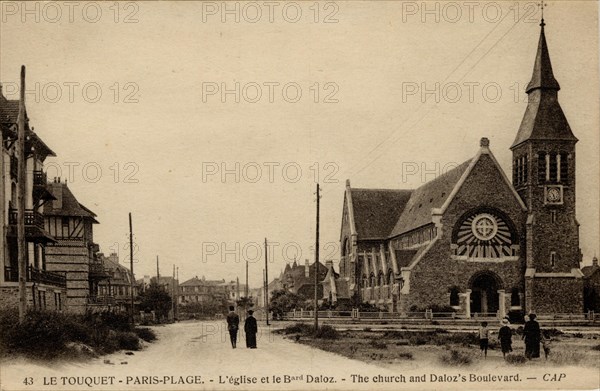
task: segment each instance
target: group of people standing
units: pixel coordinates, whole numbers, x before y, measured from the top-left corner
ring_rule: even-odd
[[[254,350],[257,346],[256,340],[257,328],[257,322],[253,315],[253,311],[248,309],[248,315],[244,323],[244,330],[246,338],[246,347]],[[233,349],[235,349],[237,344],[237,335],[238,335],[240,319],[238,314],[234,312],[234,306],[229,306],[229,312],[226,319],[231,343]]]
[[[525,322],[522,339],[524,339],[525,345],[525,356],[527,359],[540,358],[540,342],[542,342],[543,338],[539,324],[536,320],[536,315],[532,313],[528,316],[528,320]],[[498,332],[498,338],[500,342],[502,352],[504,357],[509,353],[513,351],[512,346],[512,340],[513,330],[511,329],[509,319],[506,317],[501,320],[501,326]],[[490,330],[487,322],[483,321],[479,329],[479,337],[481,353],[486,358],[489,342]],[[544,348],[547,357],[547,348]]]

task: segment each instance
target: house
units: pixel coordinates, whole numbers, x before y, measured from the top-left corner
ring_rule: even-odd
[[[108,257],[99,252],[98,257],[102,265],[104,271],[109,277],[98,281],[98,288],[96,293],[90,296],[88,302],[90,306],[99,306],[108,309],[117,310],[125,312],[129,312],[131,305],[131,300],[133,295],[134,301],[134,306],[139,303],[138,294],[138,283],[131,284],[135,280],[134,276],[128,268],[120,264],[117,253],[111,253]]]
[[[207,280],[203,275],[200,279],[196,276],[180,284],[179,304],[211,302],[223,300],[227,300],[229,295],[225,288],[225,280]]]
[[[48,270],[67,274],[67,301],[71,312],[84,313],[89,304],[95,304],[93,297],[97,294],[99,282],[109,277],[95,255],[99,252],[99,246],[93,240],[93,225],[98,224],[95,213],[79,202],[65,182],[61,182],[61,178],[56,178],[46,186],[54,199],[43,206],[45,230],[54,238],[53,242],[46,246],[46,261]]]
[[[581,269],[584,276],[584,310],[589,311],[600,312],[600,267],[598,264],[598,258],[594,255],[591,266],[586,266]]]
[[[318,283],[317,287],[318,291],[318,297],[323,297],[323,287],[321,283],[324,279],[328,271],[327,267],[320,262],[309,264],[309,260],[306,258],[304,265],[299,265],[295,260],[292,265],[287,264],[279,277],[282,288],[292,293],[296,294],[304,299],[310,299],[314,298],[315,277],[315,273],[318,268]]]
[[[341,250],[340,277],[330,276],[330,292],[344,285],[348,288],[347,296],[358,302],[367,302],[389,311],[402,313],[436,307],[455,311],[460,316],[503,316],[511,311],[547,313],[581,313],[583,309],[583,274],[580,269],[579,228],[575,213],[576,188],[575,147],[577,141],[561,108],[558,99],[559,84],[554,76],[542,21],[538,47],[531,80],[527,88],[528,104],[511,149],[513,158],[512,175],[507,175],[496,161],[487,138],[481,138],[479,148],[473,157],[451,170],[416,189],[410,190],[353,188],[347,180],[344,196],[340,238]]]
[[[46,176],[43,170],[44,161],[49,156],[55,156],[54,152],[47,146],[30,125],[29,119],[25,106],[20,114],[20,100],[9,100],[5,98],[0,83],[0,129],[2,140],[0,155],[0,223],[1,228],[0,259],[4,271],[0,275],[0,305],[4,307],[18,307],[19,277],[17,231],[18,214],[17,209],[18,166],[19,160],[16,150],[18,115],[24,116],[26,138],[25,143],[25,210],[23,218],[25,227],[26,285],[27,306],[31,308],[64,311],[68,305],[66,300],[67,292],[66,288],[67,284],[65,273],[53,269],[48,262],[47,251],[48,245],[56,242],[44,225],[43,205],[53,201],[53,196],[46,190]],[[24,68],[22,78],[24,83]]]

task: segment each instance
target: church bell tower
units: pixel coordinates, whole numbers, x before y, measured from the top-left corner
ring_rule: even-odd
[[[545,24],[542,16],[538,47],[531,80],[526,89],[528,104],[516,137],[511,147],[513,155],[513,185],[528,208],[526,247],[525,295],[527,311],[554,312],[581,312],[581,273],[579,269],[580,256],[578,228],[575,209],[576,197],[575,145],[578,141],[571,129],[558,101],[559,84],[554,76],[545,35]]]

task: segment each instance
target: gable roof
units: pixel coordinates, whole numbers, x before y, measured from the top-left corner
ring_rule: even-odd
[[[452,169],[414,190],[402,214],[391,232],[390,237],[394,237],[429,223],[432,222],[431,208],[438,208],[443,205],[469,166],[471,158],[458,166]]]
[[[99,222],[95,219],[96,214],[86,207],[78,202],[77,200],[66,184],[61,182],[54,182],[49,184],[48,185],[48,190],[57,199],[62,199],[62,205],[59,209],[54,202],[49,202],[44,205],[44,215],[55,216],[87,217],[92,219],[95,224]]]
[[[376,189],[353,188],[350,189],[353,205],[354,218],[358,236],[361,240],[370,239],[384,239],[388,237],[412,194],[412,190]]]

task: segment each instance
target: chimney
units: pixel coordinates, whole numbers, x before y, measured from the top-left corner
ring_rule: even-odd
[[[326,263],[326,267],[328,271],[330,269],[333,268],[333,261],[331,260],[327,260]]]
[[[594,258],[592,260],[592,266],[597,267],[598,265],[598,259],[595,255]]]
[[[62,209],[63,205],[62,199],[63,197],[62,189],[60,184],[60,180],[59,179],[57,183],[55,180],[55,182],[51,184],[52,191],[51,192],[52,194],[56,199],[52,201],[52,205],[54,209]]]
[[[480,147],[489,147],[490,142],[488,138],[484,137],[480,139]]]
[[[307,259],[305,259],[305,277],[309,278],[309,260]]]

